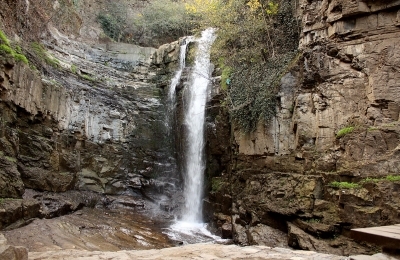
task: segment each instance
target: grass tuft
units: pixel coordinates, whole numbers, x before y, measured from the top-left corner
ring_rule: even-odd
[[[10,42],[6,35],[5,35],[3,31],[0,30],[0,40],[2,44],[4,44],[8,46],[10,46]]]
[[[354,131],[355,127],[351,126],[350,127],[346,127],[339,130],[336,136],[337,139],[338,137],[338,139],[345,136],[345,135],[349,134]]]
[[[60,61],[57,59],[47,54],[46,50],[40,43],[34,42],[32,43],[31,44],[31,48],[40,59],[49,65],[56,68],[60,66]]]
[[[0,44],[0,52],[11,55],[16,61],[21,61],[26,64],[30,63],[28,61],[28,60],[24,54],[18,53],[8,45],[4,44]]]
[[[347,182],[343,182],[333,181],[335,182],[331,182],[330,185],[331,187],[341,189],[356,189],[362,187],[357,183]]]
[[[95,78],[92,77],[86,74],[81,74],[81,76],[82,78],[92,82],[95,82],[96,81]]]
[[[73,64],[71,66],[71,72],[74,74],[78,73],[77,72],[77,66]]]

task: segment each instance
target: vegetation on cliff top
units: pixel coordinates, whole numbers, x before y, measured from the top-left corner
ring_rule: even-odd
[[[107,9],[99,13],[97,18],[107,36],[116,41],[123,41],[146,46],[155,46],[176,40],[180,37],[189,35],[196,26],[195,18],[187,10],[183,1],[159,0],[150,2],[143,7],[136,10],[136,13],[130,14],[127,13],[129,9],[126,3],[120,2],[115,2],[110,4]]]

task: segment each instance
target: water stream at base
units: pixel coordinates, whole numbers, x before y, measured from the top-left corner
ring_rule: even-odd
[[[184,121],[187,137],[187,145],[185,150],[184,175],[185,182],[184,191],[185,204],[182,213],[181,219],[175,222],[166,232],[172,239],[189,243],[205,242],[221,239],[213,235],[207,230],[207,226],[202,220],[202,202],[204,181],[203,177],[205,169],[204,154],[204,140],[205,108],[207,99],[211,73],[210,52],[211,46],[215,38],[214,29],[210,28],[203,31],[200,39],[190,39],[198,43],[194,66],[193,70],[189,78],[189,83],[185,93],[186,97],[184,107]],[[175,95],[175,86],[179,81],[184,65],[181,60],[182,67],[175,75],[172,81],[169,95],[171,101]],[[184,50],[181,46],[181,53],[180,57],[183,58],[182,51],[186,51],[186,45]]]

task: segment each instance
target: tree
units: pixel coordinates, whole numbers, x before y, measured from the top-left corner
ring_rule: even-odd
[[[128,27],[129,22],[127,12],[127,6],[121,3],[117,3],[113,2],[115,3],[111,3],[107,11],[108,12],[101,12],[98,16],[98,21],[101,25],[105,34],[116,41],[119,42],[124,34],[124,30]]]

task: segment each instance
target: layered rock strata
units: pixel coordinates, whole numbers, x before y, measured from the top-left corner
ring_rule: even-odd
[[[254,238],[254,229],[261,225],[274,227],[288,233],[288,245],[297,248],[345,254],[361,251],[371,252],[340,236],[348,237],[350,228],[392,224],[400,222],[398,192],[400,132],[399,115],[399,58],[400,48],[398,41],[400,34],[400,1],[320,1],[300,1],[297,12],[302,21],[302,34],[299,45],[300,54],[295,66],[281,78],[276,117],[270,122],[261,122],[252,134],[244,134],[230,123],[223,108],[210,113],[208,131],[208,155],[210,183],[210,196],[206,202],[207,208],[215,208],[217,213],[207,215],[214,219],[220,229],[226,233],[227,226],[231,228],[233,238],[240,244],[262,244]],[[212,102],[217,103],[219,99],[216,94]],[[224,163],[229,157],[229,167]]]

